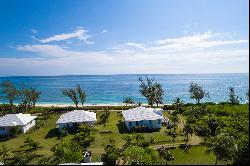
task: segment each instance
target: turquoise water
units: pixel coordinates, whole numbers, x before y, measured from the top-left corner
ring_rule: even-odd
[[[137,101],[146,102],[145,98],[139,94],[139,84],[138,78],[145,75],[85,75],[81,76],[34,76],[0,77],[0,83],[4,80],[9,80],[16,84],[16,86],[20,86],[20,83],[24,83],[27,85],[35,87],[43,93],[38,103],[43,104],[56,103],[60,104],[67,103],[71,103],[67,97],[61,94],[61,90],[65,88],[73,88],[76,84],[80,84],[87,94],[87,99],[86,103],[91,104],[113,104],[122,103],[124,96],[132,96]],[[195,82],[201,84],[205,90],[209,92],[211,98],[202,99],[202,102],[208,101],[213,102],[228,101],[228,87],[233,86],[238,96],[242,98],[242,102],[246,102],[246,92],[249,87],[249,74],[182,74],[176,75],[171,74],[167,75],[147,75],[153,77],[162,84],[165,91],[164,103],[172,103],[175,97],[181,97],[184,102],[196,102],[190,99],[188,89],[191,82]],[[3,96],[2,90],[0,88],[0,102],[3,103],[7,101]]]

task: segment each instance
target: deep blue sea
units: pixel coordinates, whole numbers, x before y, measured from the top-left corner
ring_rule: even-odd
[[[33,86],[42,92],[41,97],[38,103],[45,104],[55,103],[59,104],[72,103],[66,96],[62,95],[61,90],[65,88],[74,88],[76,84],[80,84],[87,94],[87,104],[115,104],[122,103],[124,96],[132,96],[137,102],[139,101],[145,103],[146,101],[144,97],[140,95],[139,88],[140,83],[138,78],[145,75],[84,75],[80,76],[27,76],[5,77],[0,77],[0,81],[9,80],[13,82],[16,86],[20,86],[20,82],[29,86]],[[228,89],[230,86],[235,88],[236,94],[242,99],[241,102],[246,102],[246,93],[249,88],[249,74],[175,74],[168,74],[164,75],[147,75],[150,77],[154,77],[158,82],[162,84],[165,92],[164,103],[171,104],[174,98],[181,97],[184,102],[196,102],[190,99],[188,90],[191,82],[199,83],[210,94],[210,98],[206,98],[200,101],[203,102],[207,101],[214,102],[228,101]],[[5,103],[7,102],[3,95],[1,88],[0,90],[0,103]]]

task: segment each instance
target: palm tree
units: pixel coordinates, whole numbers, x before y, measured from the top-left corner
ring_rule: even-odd
[[[174,102],[173,105],[174,105],[176,110],[179,111],[179,110],[182,106],[184,104],[180,97],[176,97],[173,101]]]
[[[172,134],[173,141],[172,139],[173,142],[173,146],[174,145],[176,134],[176,130],[178,126],[177,127],[178,120],[179,122],[178,114],[174,112],[174,114],[173,112],[170,118],[171,121],[173,122],[172,127],[173,125],[173,130],[174,130]]]

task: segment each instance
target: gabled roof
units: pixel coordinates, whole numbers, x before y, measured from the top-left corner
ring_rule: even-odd
[[[125,121],[137,121],[148,120],[152,120],[163,119],[163,118],[159,113],[158,114],[159,110],[156,111],[155,109],[151,108],[139,107],[138,107],[131,109],[122,111],[122,114],[125,119]]]
[[[55,123],[57,124],[62,123],[79,122],[83,122],[96,121],[96,113],[82,110],[76,110],[69,112],[61,115],[57,122]]]
[[[2,117],[0,117],[0,126],[21,126],[25,125],[30,122],[38,116],[32,116],[29,114],[24,114],[20,113],[18,114],[8,114]]]

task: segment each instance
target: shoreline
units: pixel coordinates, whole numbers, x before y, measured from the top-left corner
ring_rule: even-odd
[[[75,107],[75,105],[73,104],[63,104],[53,103],[49,104],[50,103],[46,104],[36,104],[36,106],[41,107]],[[110,103],[108,104],[83,104],[83,107],[88,106],[94,107],[107,106],[126,106],[126,105],[125,103]],[[148,104],[146,103],[142,103],[141,106],[148,106]],[[169,105],[173,105],[171,104],[159,104],[159,106]],[[79,103],[78,107],[82,107],[81,103],[80,105]],[[131,106],[133,105],[129,104],[127,106]],[[133,107],[135,105],[134,103]]]

